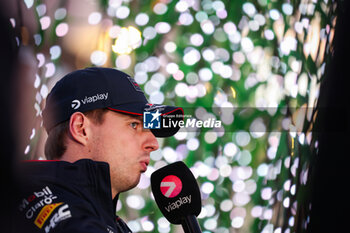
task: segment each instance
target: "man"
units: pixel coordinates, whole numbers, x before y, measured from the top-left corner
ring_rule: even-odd
[[[116,214],[116,205],[119,193],[132,189],[138,184],[141,173],[145,172],[150,161],[150,152],[157,150],[159,146],[156,137],[167,137],[176,133],[179,128],[167,129],[143,129],[143,112],[151,112],[156,119],[161,114],[174,114],[174,118],[183,112],[182,108],[160,105],[153,105],[148,103],[142,90],[134,80],[124,73],[115,69],[94,67],[76,71],[65,76],[56,84],[48,96],[45,108],[43,112],[44,126],[48,133],[48,137],[45,147],[45,152],[49,161],[38,161],[24,162],[22,170],[26,178],[21,198],[18,203],[18,218],[23,221],[15,227],[20,232],[95,232],[130,232],[129,228]]]

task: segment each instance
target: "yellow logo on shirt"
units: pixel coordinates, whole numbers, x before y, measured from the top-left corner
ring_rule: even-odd
[[[55,203],[44,206],[39,213],[34,222],[36,226],[40,228],[41,229],[43,225],[48,218],[54,210],[56,208],[62,204],[64,203],[62,202],[58,203]]]

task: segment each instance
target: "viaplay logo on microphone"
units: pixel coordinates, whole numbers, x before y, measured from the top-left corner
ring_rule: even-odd
[[[172,198],[175,197],[181,192],[182,188],[182,183],[180,179],[177,176],[173,175],[169,175],[165,177],[164,177],[160,185],[160,189],[163,195],[168,198]]]
[[[168,198],[173,198],[177,196],[178,196],[182,189],[182,183],[180,179],[177,176],[173,175],[169,175],[165,177],[161,180],[160,186],[160,190],[163,195]],[[164,207],[167,212],[174,211],[172,210],[179,209],[182,205],[186,204],[190,204],[191,202],[191,195],[187,195],[189,196],[179,197],[175,202],[169,203],[169,205]]]

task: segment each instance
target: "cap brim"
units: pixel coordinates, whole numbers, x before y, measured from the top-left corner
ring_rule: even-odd
[[[122,105],[108,107],[110,110],[122,113],[127,114],[138,116],[144,116],[144,112],[154,112],[158,111],[161,117],[161,123],[163,118],[171,119],[172,123],[166,127],[161,126],[160,128],[154,129],[150,129],[153,134],[157,137],[168,137],[172,136],[178,132],[180,128],[179,121],[184,121],[184,111],[181,107],[162,105],[154,104],[134,103]]]

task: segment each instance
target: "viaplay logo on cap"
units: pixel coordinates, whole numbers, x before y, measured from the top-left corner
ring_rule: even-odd
[[[71,102],[71,108],[76,110],[77,109],[83,104],[83,105],[93,103],[97,101],[103,101],[108,99],[108,92],[104,93],[100,93],[92,96],[85,96],[85,98],[80,100],[76,99]]]
[[[165,177],[164,177],[160,184],[160,188],[161,192],[165,197],[170,198],[176,197],[181,191],[182,189],[182,183],[180,179],[177,176],[173,175],[169,175]]]
[[[78,109],[79,108],[81,104],[79,100],[73,100],[71,104],[71,107],[74,109]]]

